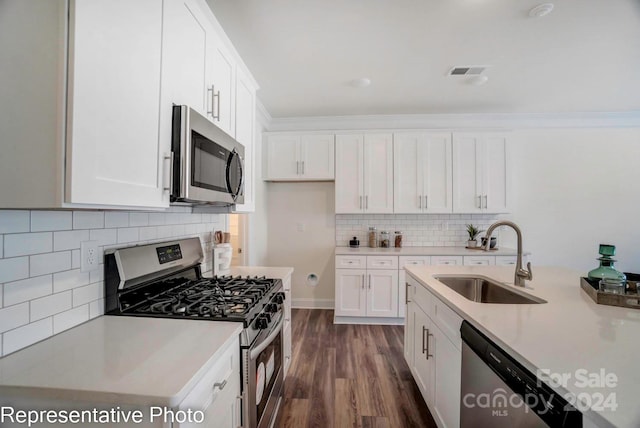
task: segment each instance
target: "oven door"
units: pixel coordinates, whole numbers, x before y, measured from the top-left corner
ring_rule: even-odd
[[[243,360],[247,369],[243,394],[243,428],[263,428],[270,427],[277,416],[278,410],[281,404],[283,394],[282,390],[283,382],[283,342],[282,331],[284,316],[280,315],[280,321],[271,329],[266,338],[250,348],[243,350]]]

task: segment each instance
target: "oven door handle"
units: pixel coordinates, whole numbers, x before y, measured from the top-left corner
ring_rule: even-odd
[[[284,323],[284,316],[281,315],[280,319],[272,331],[261,343],[251,350],[249,355],[251,360],[255,360],[263,350],[267,348],[281,331]]]

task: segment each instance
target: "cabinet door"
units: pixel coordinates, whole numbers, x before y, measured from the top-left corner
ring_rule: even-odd
[[[398,317],[398,270],[367,270],[367,306],[366,315],[370,317]]]
[[[450,133],[426,133],[424,142],[420,146],[420,152],[419,154],[420,164],[423,170],[422,176],[424,181],[422,199],[424,213],[450,213],[453,211],[452,194],[453,190],[452,177],[452,145]]]
[[[369,134],[364,136],[364,210],[368,213],[393,213],[393,142],[391,134]]]
[[[431,259],[431,264],[434,265],[462,265],[463,263],[463,257],[461,256],[432,256]]]
[[[415,309],[413,304],[410,300],[406,306],[406,312],[404,328],[404,357],[406,362],[410,369],[412,369],[414,365],[414,344],[415,316]]]
[[[482,212],[483,203],[482,196],[481,170],[482,146],[480,137],[474,134],[460,133],[453,133],[453,211],[459,213],[477,213]]]
[[[334,173],[334,135],[302,135],[300,139],[300,149],[301,175],[303,179],[314,180],[333,180],[335,176]]]
[[[400,268],[398,272],[398,317],[402,318],[406,316],[406,307],[408,303],[407,295],[406,272],[403,268]]]
[[[211,59],[211,73],[212,87],[209,94],[213,103],[210,110],[212,113],[210,117],[213,119],[214,123],[230,135],[235,137],[234,129],[235,93],[235,63],[230,54],[216,36],[211,36],[211,49],[207,52]]]
[[[72,2],[70,13],[69,64],[68,115],[70,119],[67,129],[67,181],[65,201],[70,203],[156,207],[168,207],[168,192],[163,191],[164,166],[163,157],[170,151],[169,134],[159,134],[160,89],[163,17],[162,2],[151,0],[139,0],[123,3],[106,0]]]
[[[299,136],[295,135],[269,135],[267,138],[267,173],[265,179],[270,180],[296,180],[300,171],[299,156]]]
[[[483,142],[484,148],[483,183],[484,192],[483,197],[484,208],[486,212],[495,213],[507,213],[509,210],[509,179],[508,174],[509,170],[508,153],[508,149],[506,136],[498,134],[486,134]]]
[[[420,133],[395,133],[393,137],[394,157],[394,184],[393,188],[394,198],[394,213],[421,213],[424,206],[423,196],[425,192],[423,188],[424,183],[422,163],[420,156],[419,150],[424,134]]]
[[[335,316],[365,316],[367,300],[366,298],[367,292],[365,285],[366,270],[354,269],[336,269],[335,292]]]
[[[480,265],[485,266],[495,265],[496,261],[494,256],[487,256],[481,255],[483,256],[464,256],[463,261],[463,265],[468,266],[476,266]]]
[[[432,361],[434,377],[431,383],[435,384],[432,409],[435,410],[433,417],[440,422],[437,426],[448,427],[459,427],[460,423],[460,401],[461,379],[461,352],[440,330],[436,325],[432,323],[430,331],[431,335],[429,345],[430,350],[434,357]]]
[[[426,403],[430,406],[433,401],[434,390],[433,375],[432,373],[433,369],[433,353],[428,347],[429,345],[431,322],[427,315],[416,305],[412,305],[414,318],[414,352],[413,371],[414,377]]]
[[[336,213],[359,213],[363,212],[364,203],[363,168],[364,164],[363,145],[363,136],[354,134],[336,135],[335,156],[335,209]]]

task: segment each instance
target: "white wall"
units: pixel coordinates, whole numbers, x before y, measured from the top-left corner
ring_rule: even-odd
[[[267,183],[268,227],[269,231],[267,265],[272,266],[289,266],[295,269],[292,278],[292,292],[295,306],[313,305],[333,308],[334,284],[334,264],[335,230],[334,201],[335,195],[333,182],[321,182],[319,183]],[[308,273],[314,273],[319,276],[319,284],[313,288],[305,284]]]
[[[525,249],[531,250],[534,275],[536,265],[558,265],[572,267],[584,273],[597,266],[598,243],[616,244],[618,262],[616,266],[625,271],[640,272],[640,232],[637,228],[640,217],[640,128],[630,129],[595,129],[531,130],[515,132],[513,145],[515,206],[511,218],[522,227]],[[504,232],[503,239],[510,232]]]

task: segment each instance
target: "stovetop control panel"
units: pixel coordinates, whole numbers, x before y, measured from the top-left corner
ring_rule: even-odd
[[[181,249],[179,244],[172,245],[161,247],[157,247],[156,249],[158,256],[159,263],[162,264],[168,263],[177,260],[182,259],[182,254]]]

